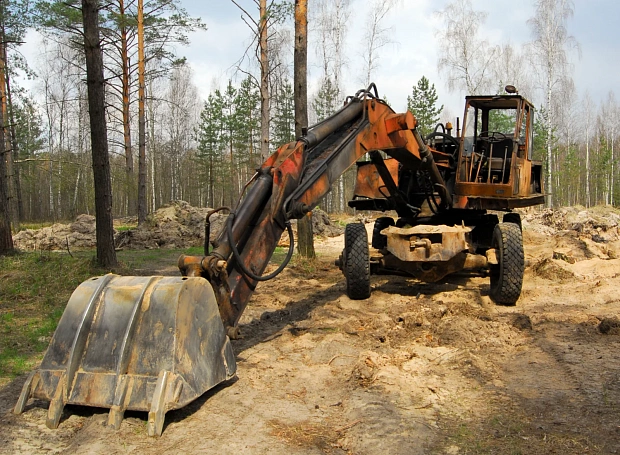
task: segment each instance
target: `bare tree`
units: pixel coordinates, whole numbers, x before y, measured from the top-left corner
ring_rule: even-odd
[[[259,8],[259,16],[258,20],[254,19],[250,13],[238,4],[235,0],[231,0],[243,13],[243,20],[248,24],[252,31],[257,45],[257,57],[260,67],[260,84],[259,82],[261,101],[261,134],[260,147],[262,159],[265,160],[269,155],[270,108],[269,87],[270,68],[269,51],[269,27],[271,23],[271,9],[274,8],[274,1],[272,0],[268,8],[267,0],[254,0]]]
[[[315,30],[317,37],[318,44],[316,47],[316,53],[322,64],[323,74],[324,78],[330,77],[333,85],[338,93],[340,93],[340,82],[342,70],[345,64],[345,47],[346,35],[350,14],[350,0],[318,0],[313,20],[316,25]]]
[[[479,31],[486,21],[487,13],[473,9],[471,0],[455,0],[436,14],[443,20],[444,26],[439,34],[440,52],[438,62],[438,71],[446,75],[449,90],[465,90],[468,95],[475,95],[496,87],[490,87],[491,64],[497,55],[498,50],[480,37]]]
[[[383,27],[383,21],[392,8],[397,4],[398,0],[372,0],[370,13],[367,18],[365,26],[364,37],[364,41],[366,48],[364,55],[364,61],[365,85],[370,84],[373,70],[376,69],[380,57],[379,50],[385,46],[393,42],[389,34],[390,28]]]
[[[546,123],[547,142],[546,146],[547,164],[548,169],[546,183],[549,194],[547,201],[548,207],[553,205],[552,171],[553,167],[552,158],[552,140],[554,125],[554,96],[562,90],[565,85],[571,81],[569,71],[570,67],[567,53],[568,49],[579,49],[576,40],[568,32],[566,28],[567,21],[573,14],[573,0],[536,0],[535,5],[536,13],[528,22],[532,32],[533,40],[529,47],[533,61],[543,82],[543,89],[545,97],[544,106],[547,112]]]
[[[594,112],[595,106],[589,92],[586,92],[582,103],[583,107],[583,118],[585,149],[586,156],[585,157],[585,175],[586,179],[585,186],[586,208],[591,206],[591,187],[590,183],[591,165],[590,145],[592,134],[592,130],[594,126]]]
[[[505,85],[510,84],[518,88],[520,94],[524,95],[527,98],[531,98],[532,92],[532,83],[529,69],[527,62],[526,54],[519,49],[508,43],[500,46],[496,49],[496,56],[491,65],[491,80],[497,85],[491,89],[495,89],[498,93],[503,91]]]
[[[617,172],[615,158],[615,141],[618,130],[619,112],[617,103],[614,92],[610,91],[604,104],[602,105],[600,117],[602,121],[603,134],[605,139],[606,145],[609,148],[610,160],[608,195],[609,195],[608,202],[610,205],[614,205],[615,201],[614,194],[614,187],[616,183],[615,173]]]
[[[164,131],[167,135],[169,157],[171,161],[170,200],[183,199],[183,188],[182,161],[189,149],[192,138],[193,127],[196,123],[199,110],[199,100],[196,86],[192,82],[192,75],[191,68],[186,64],[175,66],[170,76],[168,92],[166,97],[167,105]]]

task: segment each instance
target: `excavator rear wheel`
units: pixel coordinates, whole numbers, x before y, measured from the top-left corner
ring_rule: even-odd
[[[522,224],[521,217],[519,213],[511,212],[509,213],[504,214],[503,219],[503,223],[512,223],[518,225],[520,230],[522,231]]]
[[[360,223],[355,223],[346,225],[345,232],[344,265],[343,270],[345,276],[347,287],[347,294],[351,299],[356,300],[366,299],[370,297],[370,274],[369,255],[368,236],[364,224]]]
[[[515,305],[520,296],[522,287],[524,268],[524,256],[521,230],[517,224],[511,222],[507,223],[500,223],[495,226],[492,239],[492,245],[496,250],[498,264],[491,266],[490,281],[490,296],[497,304],[508,305],[510,306]]]

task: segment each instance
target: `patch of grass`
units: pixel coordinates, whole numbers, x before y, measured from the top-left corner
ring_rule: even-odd
[[[73,257],[65,253],[43,253],[37,252],[21,253],[6,257],[0,257],[0,384],[28,371],[41,359],[43,352],[47,347],[72,292],[86,279],[109,272],[96,266],[93,251],[73,252]],[[180,254],[203,255],[202,246],[182,249],[125,250],[117,252],[117,256],[122,265],[114,272],[129,275],[139,273],[140,269],[147,272],[169,266],[175,266]],[[278,248],[272,259],[277,262],[283,260],[287,250]]]
[[[39,253],[22,253],[12,256],[0,258],[0,335],[0,384],[31,368],[40,358],[42,353],[46,348],[72,292],[79,284],[90,276],[103,274],[105,271],[92,267],[91,252],[83,252],[72,257],[66,254],[54,253],[43,255]]]
[[[155,270],[169,266],[176,266],[178,258],[181,254],[203,256],[203,247],[191,247],[184,249],[167,249],[163,248],[159,249],[131,250],[123,250],[117,252],[117,258],[122,265],[121,270],[123,274],[131,274],[133,270]]]
[[[45,222],[34,222],[20,223],[20,225],[18,231],[29,230],[27,229],[33,230],[37,230],[46,227],[52,226],[55,222],[47,221]]]
[[[182,251],[183,253],[184,254],[189,255],[193,255],[202,256],[204,253],[204,249],[201,245],[200,247],[191,247],[187,249]]]
[[[447,438],[439,445],[444,447],[434,447],[432,453],[445,453],[445,447],[456,446],[460,449],[459,453],[492,455],[497,454],[516,455],[558,453],[584,453],[594,447],[587,437],[578,437],[558,431],[542,432],[533,426],[527,418],[519,413],[514,414],[497,414],[483,421],[475,422],[455,422],[447,427]]]
[[[280,247],[276,247],[276,248],[272,256],[270,261],[277,264],[281,264],[285,259],[288,253],[288,247],[286,248]]]
[[[130,230],[135,229],[136,226],[128,225],[120,225],[118,226],[114,226],[114,229],[119,232],[129,231]]]
[[[296,253],[291,260],[291,268],[300,273],[307,276],[316,272],[317,268],[318,260],[315,258],[306,258]]]

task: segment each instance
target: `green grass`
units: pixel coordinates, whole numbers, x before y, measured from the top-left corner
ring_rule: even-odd
[[[447,425],[445,429],[446,438],[429,452],[435,454],[443,454],[447,446],[455,446],[460,449],[459,453],[469,454],[490,455],[500,454],[513,455],[559,453],[584,453],[594,447],[587,437],[577,437],[569,432],[562,432],[561,428],[547,430],[542,432],[533,425],[528,417],[517,411],[513,414],[496,414],[482,420],[465,422],[456,420]],[[593,453],[597,453],[594,449]]]
[[[20,223],[18,231],[21,231],[29,229],[33,230],[37,230],[46,227],[53,226],[54,222],[49,221],[47,222],[34,222]],[[68,222],[63,222],[66,223],[70,223]]]
[[[84,281],[90,277],[111,272],[95,266],[94,251],[73,251],[73,257],[65,252],[51,253],[29,252],[0,258],[0,385],[33,368],[41,359],[43,353],[47,347],[72,292]],[[183,249],[126,250],[116,253],[121,266],[113,272],[124,275],[147,274],[170,266],[175,267],[180,254],[193,255],[203,255],[202,246]],[[279,264],[288,252],[287,248],[277,248],[271,260]]]
[[[105,272],[92,266],[92,254],[88,252],[72,256],[62,253],[41,254],[37,253],[25,253],[0,258],[0,384],[28,370],[40,359],[41,353],[45,350],[54,331],[70,295],[79,284],[91,275]]]

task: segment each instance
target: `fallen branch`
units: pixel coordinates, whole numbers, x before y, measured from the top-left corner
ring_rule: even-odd
[[[355,421],[342,427],[335,430],[335,431],[339,433],[349,429],[358,424],[362,422],[362,420],[359,420],[359,419]]]
[[[69,244],[69,240],[67,235],[66,237],[66,248],[68,252],[68,253],[73,259],[73,256],[70,250]]]
[[[333,356],[330,360],[327,364],[327,365],[331,365],[331,364],[336,358],[341,357],[349,357],[354,358],[357,356],[350,355],[340,354]]]

